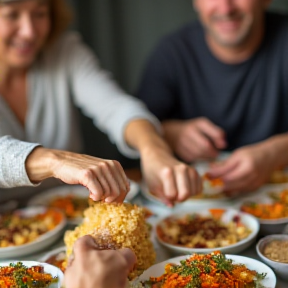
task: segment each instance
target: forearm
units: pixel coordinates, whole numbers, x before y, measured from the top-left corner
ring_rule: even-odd
[[[183,121],[177,120],[167,120],[162,122],[163,131],[164,133],[164,137],[167,142],[172,148],[176,146],[175,142],[176,142],[181,125],[182,122],[183,124]]]
[[[167,153],[172,154],[172,152],[170,148],[164,140],[159,134],[154,127],[149,121],[145,120],[136,120],[130,122],[127,126],[125,132],[125,139],[127,144],[138,151],[142,155],[145,153],[156,153],[163,152]]]

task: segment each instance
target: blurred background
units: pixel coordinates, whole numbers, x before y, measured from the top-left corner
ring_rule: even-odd
[[[155,46],[162,37],[197,17],[193,9],[192,0],[84,0],[69,0],[75,11],[75,21],[74,26],[81,34],[86,43],[92,48],[100,60],[102,67],[110,71],[117,82],[130,94],[134,94],[137,88],[147,58]],[[125,168],[137,166],[139,162],[129,160],[119,154],[117,150],[103,134],[94,128],[90,119],[82,115],[81,117],[84,136],[86,144],[86,153],[105,158],[113,158],[119,160]],[[288,14],[288,0],[273,0],[269,9],[276,12]]]

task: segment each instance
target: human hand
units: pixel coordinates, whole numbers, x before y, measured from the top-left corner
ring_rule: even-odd
[[[209,176],[215,178],[221,178],[224,183],[224,190],[229,195],[236,195],[242,192],[249,192],[255,190],[268,181],[268,180],[275,168],[275,158],[263,142],[259,144],[246,146],[238,149],[225,161],[214,164],[208,172]]]
[[[109,203],[112,202],[123,202],[129,189],[129,183],[122,167],[119,162],[112,160],[107,160],[85,155],[64,151],[47,149],[42,147],[37,147],[28,157],[26,161],[26,169],[29,179],[33,182],[39,182],[50,177],[54,177],[59,179],[68,184],[79,184],[85,186],[90,192],[90,198],[95,201],[104,200]]]
[[[65,272],[65,287],[70,288],[108,288],[126,288],[127,278],[129,273],[133,268],[136,262],[136,256],[130,249],[126,248],[118,250],[97,250],[97,246],[93,238],[87,235],[79,239],[75,242],[74,249],[73,258],[68,262],[68,266]]]
[[[176,154],[178,156],[185,161],[188,162],[201,158],[201,159],[214,158],[219,154],[219,150],[226,148],[225,132],[219,127],[214,124],[206,118],[203,117],[194,119],[184,121],[172,120],[162,122],[165,133],[165,136],[167,140]]]
[[[181,202],[194,195],[199,194],[202,190],[202,181],[194,168],[179,161],[168,151],[164,149],[159,149],[154,148],[153,150],[148,149],[141,154],[142,164],[142,171],[145,181],[147,184],[149,191],[151,191],[167,205],[169,206],[173,206],[175,202]]]

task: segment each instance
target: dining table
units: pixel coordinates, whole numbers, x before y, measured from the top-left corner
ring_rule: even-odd
[[[152,201],[143,196],[139,184],[139,193],[129,202],[148,208],[153,214],[148,221],[152,226],[158,221],[159,217],[164,217],[180,209],[181,211],[182,205],[171,208]],[[67,224],[60,238],[54,243],[50,246],[39,252],[20,257],[16,259],[8,259],[11,260],[30,260],[37,261],[54,249],[64,246],[63,236],[66,230],[71,230],[75,228],[75,225]],[[158,263],[174,257],[179,256],[175,254],[168,250],[159,243],[158,243],[154,233],[153,228],[151,237],[156,253],[156,263]],[[256,249],[256,241],[247,249],[237,254],[243,256],[255,259],[261,261],[257,254]],[[288,288],[288,282],[281,279],[277,278],[277,284],[276,288]],[[136,171],[128,175],[135,181],[140,181],[140,174]],[[230,201],[226,202],[225,206],[231,207],[235,207],[235,199]],[[258,237],[257,241],[260,239]]]

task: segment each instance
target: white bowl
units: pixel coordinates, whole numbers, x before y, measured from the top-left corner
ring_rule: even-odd
[[[47,263],[54,266],[53,263],[48,263],[49,259],[56,256],[58,259],[59,260],[65,260],[66,256],[66,248],[65,246],[61,246],[61,247],[54,249],[50,251],[38,259],[40,263],[41,262]],[[61,267],[57,267],[57,266],[55,267],[59,268]]]
[[[276,286],[276,278],[274,272],[267,266],[259,261],[247,257],[232,255],[226,255],[227,259],[232,259],[234,264],[245,264],[248,269],[255,270],[259,273],[267,273],[266,277],[265,278],[261,283],[264,287],[275,288]],[[182,256],[170,259],[157,264],[152,266],[143,273],[140,277],[135,280],[135,283],[139,283],[141,281],[145,281],[149,280],[150,277],[157,277],[161,276],[164,272],[165,265],[169,263],[180,264],[180,261],[187,259],[189,256],[185,255],[187,256]]]
[[[270,192],[279,192],[279,193],[285,189],[288,189],[288,184],[266,185],[262,187],[255,193],[250,196],[245,197],[239,200],[236,206],[240,209],[243,204],[247,202],[253,202],[257,203],[270,204],[274,202],[274,201],[269,195]],[[274,234],[278,234],[287,233],[288,225],[288,217],[285,217],[277,219],[265,219],[257,218],[260,224],[260,230],[259,234],[263,236]]]
[[[11,260],[22,256],[34,253],[45,248],[50,245],[58,239],[62,234],[62,232],[66,224],[66,219],[63,213],[55,208],[58,212],[62,214],[62,220],[54,229],[43,234],[38,237],[35,241],[27,243],[22,245],[5,247],[0,249],[0,259],[7,259]],[[20,210],[16,210],[17,212],[27,216],[33,216],[46,211],[47,209],[46,207],[42,207],[30,207]]]
[[[275,240],[284,240],[288,241],[288,235],[270,235],[263,238],[258,242],[256,247],[257,253],[261,260],[271,267],[278,276],[284,280],[288,281],[288,263],[283,263],[271,260],[265,256],[264,257],[263,251],[266,245],[272,241]]]
[[[62,271],[56,267],[48,264],[34,261],[11,261],[9,262],[0,262],[0,267],[2,267],[9,266],[11,262],[12,263],[16,264],[18,262],[22,262],[25,266],[30,267],[34,266],[38,266],[40,265],[44,267],[44,272],[47,273],[51,274],[54,277],[58,277],[59,281],[57,283],[53,283],[46,288],[58,288],[62,287],[64,276]]]
[[[162,218],[156,223],[155,228],[155,233],[158,241],[165,247],[175,254],[187,254],[198,253],[207,254],[217,250],[221,251],[223,253],[238,253],[244,250],[250,246],[255,240],[259,231],[259,224],[256,218],[246,213],[240,212],[236,210],[232,209],[224,209],[225,211],[222,216],[221,219],[222,222],[227,223],[231,222],[235,216],[239,216],[241,221],[247,228],[251,230],[251,233],[244,239],[234,244],[223,247],[211,248],[192,248],[170,244],[163,241],[158,235],[157,231],[157,226],[160,225],[163,220],[168,217]],[[172,216],[176,218],[180,218],[188,214],[197,214],[205,216],[211,215],[208,208],[208,210],[194,211],[193,210],[170,214],[169,218]]]

